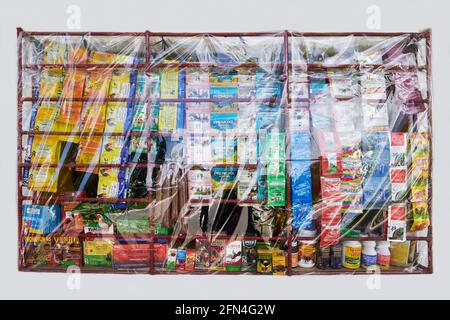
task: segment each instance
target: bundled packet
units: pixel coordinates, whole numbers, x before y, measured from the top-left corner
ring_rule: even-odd
[[[80,124],[83,107],[83,102],[79,101],[72,101],[69,99],[79,98],[83,97],[84,88],[87,75],[87,72],[83,70],[68,70],[64,79],[62,94],[62,100],[59,114],[57,120],[59,124],[59,130],[65,132],[72,132],[79,129],[75,127]]]
[[[238,68],[238,97],[241,98],[250,98],[255,96],[256,94],[256,73],[254,68]]]
[[[413,202],[428,201],[428,191],[429,169],[429,148],[428,133],[412,133],[410,137],[411,163],[412,163],[411,174],[411,187],[410,200]]]
[[[160,103],[159,107],[158,124],[158,131],[162,133],[176,133],[177,129],[177,117],[178,103]]]
[[[228,243],[226,247],[226,271],[240,271],[241,269],[242,251],[242,243],[240,240],[236,240]]]
[[[321,217],[321,227],[320,246],[324,247],[336,245],[338,244],[340,239],[341,221],[341,202],[329,202],[322,208]]]
[[[127,269],[148,268],[150,259],[150,244],[146,243],[116,243],[113,247],[112,257],[114,269]]]
[[[177,248],[168,248],[167,255],[166,264],[166,268],[170,270],[175,270],[176,268],[177,255],[178,251]]]
[[[244,271],[252,272],[256,271],[257,257],[257,250],[256,246],[257,242],[256,240],[246,240],[242,241],[242,255],[241,270]]]
[[[212,185],[211,174],[210,170],[193,169],[188,172],[189,195],[189,199],[208,199],[211,197],[212,189]]]
[[[409,231],[413,232],[417,231],[424,230],[429,227],[430,223],[428,204],[427,202],[412,202],[411,207],[413,222]]]
[[[58,131],[58,123],[56,122],[60,109],[56,102],[41,102],[38,107],[35,119],[34,128],[35,131]]]
[[[52,233],[59,225],[61,221],[61,209],[59,205],[53,205],[49,206],[45,205],[22,205],[22,222],[23,226],[29,233],[46,235]]]
[[[244,169],[240,171],[238,177],[238,185],[237,200],[256,200],[258,195],[257,188],[257,175],[255,169]]]
[[[270,243],[260,242],[258,240],[257,245],[257,271],[258,273],[267,274],[271,274],[273,269],[272,252],[272,251]]]
[[[52,193],[57,192],[58,172],[55,168],[43,166],[31,168],[29,172],[29,184],[28,182],[29,189],[38,192],[48,192]]]
[[[387,241],[397,241],[402,242],[406,241],[406,234],[407,222],[406,220],[407,208],[405,203],[398,203],[389,205],[388,210],[388,234]]]
[[[103,267],[112,267],[112,260],[114,240],[108,239],[97,238],[92,240],[84,240],[83,245],[83,258],[84,266]]]
[[[359,85],[357,75],[357,71],[354,69],[334,69],[328,72],[328,75],[330,83],[330,92],[333,97],[338,98],[351,98],[355,97],[359,95]]]
[[[57,136],[47,135],[36,135],[33,140],[32,146],[31,161],[32,163],[45,164],[54,164],[58,163],[60,157],[60,153],[61,145]]]
[[[118,168],[103,168],[105,167],[99,169],[99,176],[97,192],[97,196],[100,198],[118,198],[122,187],[124,182],[121,183],[122,178],[118,176],[120,171]]]
[[[291,132],[298,131],[309,131],[310,127],[310,120],[309,109],[305,107],[296,107],[298,108],[294,108],[290,109],[289,122],[289,128]]]
[[[181,247],[180,246],[177,250],[176,263],[176,270],[185,270],[186,260],[186,249]]]
[[[58,98],[61,94],[62,90],[62,86],[64,79],[64,73],[63,69],[57,68],[48,68],[41,70],[40,77],[40,85],[38,94],[40,98]]]
[[[188,271],[194,271],[195,269],[196,252],[195,248],[187,248],[186,251],[186,255],[185,270]]]
[[[350,100],[346,101],[338,101],[333,104],[334,124],[335,130],[339,133],[348,132],[352,132],[357,131],[358,127],[357,127],[359,120],[359,106],[353,101]]]
[[[43,50],[42,64],[62,64],[66,63],[67,53],[67,44],[64,42],[57,41],[54,39],[50,40],[45,40],[43,44],[44,49]]]
[[[210,270],[219,271],[225,271],[226,269],[226,262],[225,258],[226,248],[226,240],[221,238],[213,238],[210,245]]]
[[[125,146],[125,137],[121,136],[104,136],[102,140],[102,146],[100,159],[99,164],[119,164],[127,162],[127,153],[123,150]]]
[[[210,111],[210,107],[208,103],[195,103],[187,104],[186,109],[186,130],[190,133],[198,133],[206,134],[210,131],[211,115]]]
[[[363,69],[361,73],[360,80],[361,86],[360,84],[361,95],[362,99],[369,100],[382,100],[386,99],[386,88],[387,84],[384,71],[380,70],[380,71],[376,70],[374,71],[370,69]]]
[[[290,137],[290,146],[291,144],[290,153],[290,160],[308,160],[312,159],[311,141],[311,137],[309,132],[291,132]]]
[[[209,270],[211,264],[210,261],[210,247],[209,243],[206,239],[202,239],[198,238],[195,241],[196,258],[195,263],[195,270],[203,271],[208,270]]]
[[[387,104],[383,103],[362,103],[363,117],[363,129],[366,131],[389,131],[389,122]]]
[[[237,163],[242,164],[257,164],[257,139],[256,134],[254,135],[245,136],[241,135],[237,137]]]
[[[290,76],[290,95],[292,99],[308,99],[309,97],[309,85],[307,73],[300,69],[296,69],[294,68],[291,75]]]
[[[190,68],[186,70],[186,98],[191,99],[208,99],[209,97],[210,84],[209,83],[209,73],[205,70],[198,68]]]
[[[225,197],[229,197],[232,190],[235,186],[238,169],[236,168],[225,168],[215,167],[211,169],[212,181],[212,188],[214,195]]]
[[[274,248],[272,252],[273,274],[274,275],[285,275],[286,273],[287,266],[286,265],[286,258],[284,250],[278,248]]]

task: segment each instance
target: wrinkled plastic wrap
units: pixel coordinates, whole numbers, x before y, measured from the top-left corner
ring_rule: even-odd
[[[243,273],[280,275],[362,273],[431,273],[431,99],[430,32],[402,34],[387,33],[305,34],[293,32],[225,34],[117,33],[51,33],[25,32],[19,29],[18,34],[18,161],[19,269],[23,271],[66,271],[69,266],[79,267],[81,272],[171,274]]]

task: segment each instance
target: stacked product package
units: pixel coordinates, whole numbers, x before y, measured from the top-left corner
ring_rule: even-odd
[[[19,229],[19,269],[23,271],[64,271],[75,264],[83,272],[114,273],[176,274],[242,273],[272,275],[363,273],[381,270],[385,273],[431,273],[431,157],[429,33],[345,35],[307,34],[292,32],[239,34],[113,33],[38,33],[19,30]]]

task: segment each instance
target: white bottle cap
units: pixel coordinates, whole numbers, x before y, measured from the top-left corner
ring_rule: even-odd
[[[389,241],[378,241],[377,244],[378,247],[382,247],[389,248],[390,246],[390,245]]]

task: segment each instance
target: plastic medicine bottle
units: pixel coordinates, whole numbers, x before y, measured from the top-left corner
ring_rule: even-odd
[[[377,252],[375,249],[376,245],[376,241],[364,241],[363,244],[362,257],[361,266],[366,269],[369,269],[376,268],[377,264]]]
[[[390,268],[390,260],[391,256],[390,249],[390,243],[387,241],[379,241],[378,240],[376,249],[377,253],[377,264],[380,268],[385,270]]]

